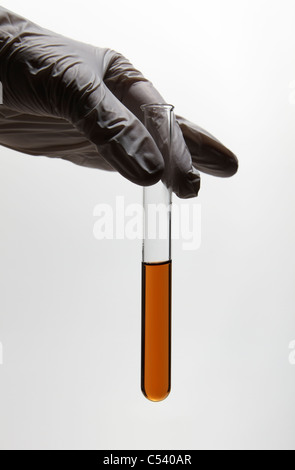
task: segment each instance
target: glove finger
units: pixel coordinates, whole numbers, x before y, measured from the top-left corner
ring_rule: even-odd
[[[151,82],[144,77],[142,73],[133,66],[123,55],[116,53],[104,76],[104,82],[112,92],[137,118],[143,122],[143,114],[140,108],[142,104],[162,103],[167,105],[167,103]],[[197,196],[200,186],[200,176],[196,168],[193,167],[191,155],[183,137],[181,130],[176,120],[174,118],[173,131],[173,142],[171,148],[171,157],[169,169],[165,169],[163,176],[164,180],[167,177],[168,171],[171,176],[169,176],[172,186],[172,190],[181,198],[188,198]]]
[[[197,196],[200,188],[200,177],[199,173],[192,163],[192,157],[184,139],[182,132],[178,123],[173,115],[173,122],[172,141],[169,167],[164,170],[163,179],[169,178],[171,182],[173,191],[179,198],[189,198]],[[128,88],[123,97],[122,101],[137,117],[143,121],[143,114],[140,108],[140,104],[145,104],[160,103],[167,104],[167,103],[150,81],[139,81]]]
[[[46,156],[52,158],[61,158],[82,166],[86,166],[111,171],[115,171],[102,156],[100,156],[95,145],[88,140],[85,135],[80,133],[69,121],[61,118],[51,117],[47,115],[36,115],[20,113],[12,110],[2,104],[0,107],[0,145],[7,147],[26,154],[37,156]]]
[[[177,115],[176,118],[179,124],[185,140],[192,156],[193,164],[196,168],[203,172],[214,176],[223,177],[229,177],[235,174],[238,169],[238,160],[236,156],[212,135],[195,124],[182,117]]]
[[[116,170],[126,178],[133,182],[144,186],[156,183],[161,177],[164,167],[164,161],[161,153],[145,127],[136,117],[133,113],[126,108],[111,92],[103,83],[97,87],[87,96],[87,100],[80,104],[79,112],[76,111],[73,123],[77,129],[85,135],[91,142],[95,144],[100,155]]]
[[[199,171],[192,165],[192,157],[184,139],[179,125],[174,115],[173,117],[172,147],[171,145],[172,150],[170,163],[170,167],[172,182],[172,188],[176,195],[181,198],[189,198],[196,197],[200,189],[201,181]]]

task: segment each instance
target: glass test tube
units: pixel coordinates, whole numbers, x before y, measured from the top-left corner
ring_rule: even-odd
[[[143,188],[143,205],[144,213],[142,275],[142,335],[141,358],[141,389],[146,398],[152,401],[161,401],[169,395],[171,386],[171,243],[171,216],[172,192],[167,175],[164,179],[165,184],[161,181],[154,185]],[[156,143],[163,156],[165,163],[165,168],[169,168],[169,164],[174,116],[172,105],[162,104],[150,104],[141,106],[144,116],[144,124]]]

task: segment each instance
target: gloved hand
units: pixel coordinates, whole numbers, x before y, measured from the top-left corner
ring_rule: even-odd
[[[80,165],[107,170],[116,170],[131,181],[141,185],[151,185],[163,176],[164,162],[159,149],[143,124],[143,114],[139,105],[146,103],[167,103],[149,81],[121,54],[108,48],[100,48],[68,38],[43,28],[0,6],[0,78],[3,88],[3,103],[0,107],[0,144],[27,154],[62,158]],[[172,189],[179,197],[186,198],[197,196],[200,185],[200,177],[197,169],[215,176],[231,176],[237,171],[238,162],[234,154],[208,133],[182,117],[176,115],[172,150],[171,165],[173,169]]]

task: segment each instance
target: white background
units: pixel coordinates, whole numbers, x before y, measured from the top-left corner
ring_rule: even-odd
[[[166,401],[152,404],[140,392],[140,304],[141,241],[96,241],[93,236],[93,207],[100,202],[113,204],[117,195],[124,195],[127,202],[141,202],[141,188],[128,182],[118,175],[82,168],[63,161],[28,156],[0,147],[0,286],[0,340],[3,345],[3,363],[0,367],[0,448],[9,449],[295,449],[295,367],[289,364],[289,343],[295,339],[294,241],[295,99],[295,3],[291,0],[202,0],[162,1],[156,0],[70,1],[52,0],[48,2],[9,0],[1,4],[47,28],[82,41],[119,50],[153,82],[167,101],[175,105],[175,111],[207,129],[237,154],[240,162],[239,174],[230,179],[219,179],[204,175],[198,201],[202,207],[202,243],[199,251],[183,252],[180,241],[173,244],[173,347],[172,392]]]

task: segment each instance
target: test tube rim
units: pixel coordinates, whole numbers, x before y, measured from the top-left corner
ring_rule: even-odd
[[[143,111],[148,108],[159,108],[166,109],[172,111],[174,108],[174,106],[170,104],[164,103],[163,104],[159,103],[150,103],[148,104],[142,104],[140,107],[141,110]]]

